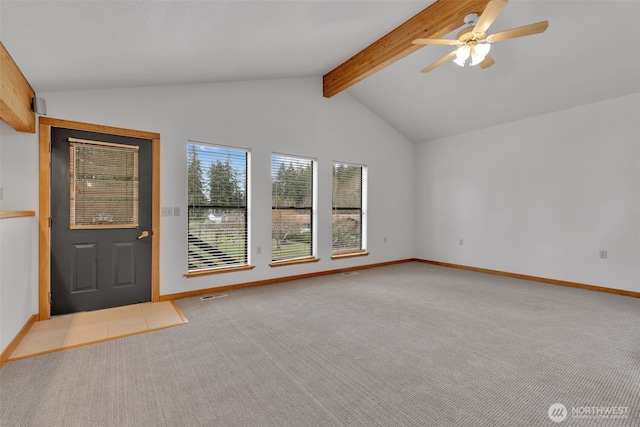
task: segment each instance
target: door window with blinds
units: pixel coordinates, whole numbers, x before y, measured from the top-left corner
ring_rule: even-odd
[[[366,166],[337,162],[333,162],[332,191],[332,252],[334,256],[364,254],[366,250],[366,202],[367,170]]]
[[[70,229],[127,228],[138,228],[139,165],[138,160],[138,147],[128,145],[69,138],[70,210]]]
[[[248,265],[249,187],[250,151],[242,149],[191,142],[187,146],[188,200],[188,272],[196,272],[204,270]]]
[[[316,249],[315,226],[316,226],[315,209],[317,196],[316,185],[316,160],[279,154],[273,154],[271,166],[272,192],[272,259],[274,263],[292,260],[301,260],[315,258]]]

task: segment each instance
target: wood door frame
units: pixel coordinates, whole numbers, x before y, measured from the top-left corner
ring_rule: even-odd
[[[49,226],[49,219],[51,212],[51,128],[62,128],[148,139],[152,141],[152,247],[151,290],[152,302],[160,302],[159,260],[160,248],[159,242],[160,230],[160,134],[156,133],[92,124],[45,117],[39,117],[39,218],[38,247],[39,259],[38,263],[39,303],[39,320],[46,320],[50,318],[50,306],[51,230]]]

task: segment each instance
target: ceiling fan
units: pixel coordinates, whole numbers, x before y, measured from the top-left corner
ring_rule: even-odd
[[[488,4],[480,17],[476,14],[467,15],[464,20],[467,27],[458,33],[455,39],[415,39],[412,43],[418,45],[448,45],[457,46],[458,48],[422,70],[421,72],[425,73],[430,71],[447,61],[455,57],[454,62],[463,67],[468,64],[472,66],[478,65],[483,69],[487,68],[495,63],[489,52],[491,43],[541,33],[547,29],[548,21],[543,21],[488,35],[487,31],[506,5],[509,0],[491,0]]]

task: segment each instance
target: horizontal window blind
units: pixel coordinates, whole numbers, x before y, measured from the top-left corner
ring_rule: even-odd
[[[138,162],[138,147],[134,146],[70,138],[69,154],[70,212],[70,229],[93,228],[134,228],[138,226],[139,167]]]
[[[297,258],[314,256],[315,249],[314,228],[314,207],[316,195],[315,182],[315,160],[277,154],[273,154],[271,167],[272,187],[272,261],[279,261]]]
[[[197,143],[189,143],[187,147],[188,153],[188,162],[187,166],[188,178],[188,271],[243,265],[248,264],[248,202],[249,194],[248,179],[250,154],[247,150]]]
[[[365,212],[366,200],[366,167],[344,163],[334,162],[333,166],[332,187],[332,248],[333,254],[346,253],[365,249],[366,234],[364,233],[366,220]]]

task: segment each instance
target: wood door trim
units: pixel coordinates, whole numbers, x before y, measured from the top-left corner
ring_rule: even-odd
[[[147,139],[152,140],[152,237],[152,266],[151,270],[152,302],[158,302],[160,298],[159,259],[160,251],[160,139],[160,134],[156,133],[59,119],[44,117],[39,117],[39,230],[38,234],[39,244],[38,248],[39,258],[38,276],[39,288],[39,320],[45,320],[50,318],[50,303],[49,299],[50,287],[50,256],[51,240],[49,224],[49,220],[51,209],[51,183],[50,179],[51,167],[51,157],[50,146],[52,128],[62,128],[102,133]]]

